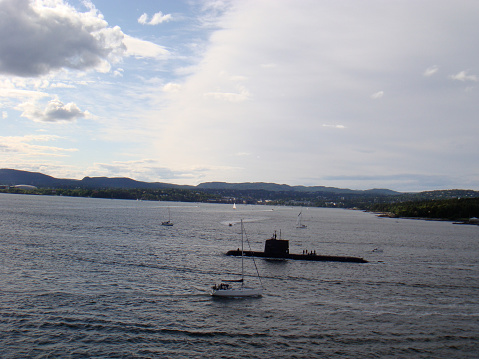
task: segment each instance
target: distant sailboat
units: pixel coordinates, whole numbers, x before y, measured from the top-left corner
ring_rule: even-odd
[[[241,297],[258,297],[262,296],[263,288],[256,288],[246,287],[244,284],[244,252],[243,248],[244,236],[244,229],[243,222],[241,219],[241,278],[234,280],[222,280],[221,283],[213,286],[212,289],[211,295],[215,297],[228,297],[232,298]],[[257,274],[260,284],[261,284],[261,279],[253,257],[253,262],[255,266]],[[242,283],[239,285],[234,287],[231,283]]]
[[[296,228],[306,228],[308,227],[304,224],[302,224],[302,211],[300,211],[300,212],[297,219]]]
[[[163,226],[173,226],[173,222],[171,220],[170,208],[168,208],[168,211],[169,217],[168,221],[164,221],[160,224]]]
[[[233,209],[236,209],[236,204],[234,202],[233,207]]]

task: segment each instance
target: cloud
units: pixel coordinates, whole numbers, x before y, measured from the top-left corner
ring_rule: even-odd
[[[141,159],[143,160],[121,161],[114,161],[110,163],[96,163],[89,171],[89,176],[128,177],[137,180],[151,182],[155,182],[175,180],[186,180],[194,178],[201,178],[205,169],[199,168],[184,170],[174,170],[161,165],[158,161],[150,159]]]
[[[75,88],[75,86],[71,84],[67,84],[59,82],[55,83],[53,83],[49,86],[52,88]]]
[[[146,13],[144,13],[137,19],[138,23],[143,24],[147,24],[148,16]]]
[[[2,119],[7,119],[8,117],[8,113],[6,111],[2,111]]]
[[[437,65],[436,67],[435,65],[426,69],[423,74],[425,77],[429,77],[437,73],[439,69]]]
[[[475,75],[469,75],[468,76],[467,71],[462,71],[455,75],[451,75],[450,77],[452,80],[463,81],[461,82],[469,81],[476,82],[478,81],[478,77]]]
[[[123,34],[119,27],[110,28],[103,18],[91,4],[88,12],[79,12],[62,0],[39,0],[35,1],[23,0],[2,0],[1,4],[2,8],[0,26],[0,73],[25,77],[34,77],[43,75],[65,68],[80,70],[95,69],[102,72],[108,72],[111,64],[120,60],[125,50],[123,43]]]
[[[123,77],[123,72],[125,71],[121,68],[119,68],[113,72],[113,76],[116,77]]]
[[[0,88],[0,98],[39,98],[49,96],[47,93],[38,91],[12,88]]]
[[[123,43],[126,47],[126,55],[138,57],[143,58],[155,58],[162,59],[168,57],[170,53],[168,50],[161,46],[148,41],[146,41],[126,35],[124,35]]]
[[[374,99],[378,99],[384,96],[384,92],[383,91],[379,91],[371,95],[371,98]]]
[[[181,90],[181,86],[180,84],[172,83],[167,83],[167,84],[163,86],[163,91],[166,92],[177,92]]]
[[[204,94],[205,99],[206,98],[211,98],[217,100],[231,102],[241,102],[245,101],[250,97],[250,93],[245,89],[242,89],[241,91],[237,93],[227,92],[209,92]]]
[[[50,135],[26,135],[24,136],[0,136],[0,152],[4,152],[4,155],[17,154],[24,156],[53,156],[55,157],[64,155],[69,152],[76,152],[78,149],[70,148],[64,148],[53,146],[49,146],[37,143],[43,143],[55,141],[60,139],[60,136]],[[15,158],[18,162],[18,157]]]
[[[277,67],[277,64],[273,63],[269,63],[267,64],[261,64],[261,67],[266,69],[270,68],[274,68]]]
[[[28,118],[36,122],[46,122],[50,123],[61,122],[73,122],[80,118],[89,117],[90,115],[88,111],[82,112],[75,103],[64,104],[57,99],[54,99],[49,102],[43,110],[38,107],[35,102],[27,102],[18,106],[18,108],[23,110],[21,116]]]
[[[346,126],[338,124],[339,125],[333,125],[323,124],[322,127],[332,128],[341,129],[345,129],[346,127]]]
[[[211,169],[216,165],[219,170],[209,173],[209,180],[275,181],[292,184],[300,182],[302,178],[316,178],[316,183],[323,181],[325,174],[350,175],[365,173],[376,175],[380,183],[382,173],[403,173],[428,171],[444,175],[444,162],[453,163],[466,152],[450,146],[456,156],[444,152],[444,143],[454,138],[459,143],[474,144],[469,138],[464,139],[463,128],[477,128],[477,121],[473,121],[478,106],[465,93],[450,94],[457,89],[443,85],[440,78],[425,82],[423,76],[437,76],[439,70],[473,68],[478,50],[469,44],[470,33],[478,34],[475,22],[478,6],[470,4],[468,12],[440,0],[443,7],[426,8],[411,0],[390,4],[386,7],[371,0],[364,6],[333,2],[324,3],[310,0],[293,4],[286,1],[264,2],[245,1],[237,2],[219,18],[201,59],[181,83],[182,89],[151,121],[157,124],[160,117],[167,123],[158,130],[157,152],[165,165],[172,167],[176,164],[198,164]],[[425,138],[431,138],[436,146],[431,151],[417,151],[410,144],[423,143]],[[459,113],[462,128],[450,120],[450,113]],[[444,22],[444,15],[450,11],[458,11],[455,17]],[[351,177],[348,185],[364,185]],[[459,95],[467,106],[457,108]],[[225,172],[220,165],[228,165],[236,169]],[[237,153],[253,153],[255,156],[236,156]],[[241,84],[228,74],[242,77]],[[471,169],[461,172],[471,179]],[[441,68],[435,64],[438,58],[441,62]]]
[[[170,21],[172,18],[171,14],[167,14],[163,15],[162,11],[155,13],[152,17],[150,21],[148,21],[148,15],[145,13],[141,15],[138,19],[138,23],[142,24],[143,25],[157,25],[161,23]]]

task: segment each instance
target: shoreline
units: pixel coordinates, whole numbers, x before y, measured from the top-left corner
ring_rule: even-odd
[[[395,214],[391,212],[371,212],[380,218],[403,219],[417,220],[434,221],[438,221],[451,222],[452,224],[469,225],[479,225],[479,219],[475,218],[466,219],[460,218],[455,219],[445,218],[440,218],[418,217],[402,217]]]

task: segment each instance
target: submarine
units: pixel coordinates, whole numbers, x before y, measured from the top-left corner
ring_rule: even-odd
[[[358,263],[368,263],[368,261],[360,257],[342,256],[318,255],[315,251],[311,252],[306,252],[302,254],[293,254],[289,253],[289,240],[277,239],[276,231],[271,238],[266,240],[265,245],[264,252],[254,251],[241,251],[240,249],[227,251],[226,255],[231,256],[242,256],[242,252],[244,256],[260,257],[274,259],[289,259],[296,260],[319,261],[349,262]]]

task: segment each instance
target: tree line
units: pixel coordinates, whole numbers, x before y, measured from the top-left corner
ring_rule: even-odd
[[[397,217],[427,218],[434,219],[459,220],[466,220],[475,217],[479,217],[479,198],[451,198],[453,199],[433,200],[412,201],[397,203],[386,203],[376,204],[369,207],[370,211],[389,213]]]

